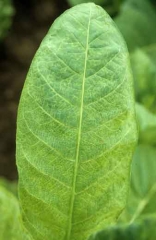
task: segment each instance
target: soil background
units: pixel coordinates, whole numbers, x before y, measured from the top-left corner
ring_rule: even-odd
[[[54,20],[64,11],[69,8],[68,3],[64,0],[14,0],[13,3],[15,10],[12,25],[7,36],[4,41],[0,45],[0,176],[3,176],[11,180],[17,179],[17,171],[15,161],[15,140],[16,126],[17,110],[20,96],[25,79],[32,60],[34,55],[40,44]]]

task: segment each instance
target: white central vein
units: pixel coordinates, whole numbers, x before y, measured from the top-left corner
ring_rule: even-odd
[[[87,64],[88,53],[89,45],[89,34],[90,30],[91,14],[91,9],[90,7],[90,12],[88,26],[87,31],[86,46],[85,57],[84,70],[82,84],[82,93],[81,97],[80,114],[79,124],[78,133],[77,147],[76,152],[76,157],[74,171],[73,180],[72,191],[71,200],[69,216],[69,220],[67,232],[67,236],[66,239],[69,240],[71,239],[72,224],[73,218],[74,203],[75,199],[76,189],[76,185],[78,169],[79,158],[80,148],[81,137],[82,127],[83,109],[84,101],[85,83],[86,76]]]

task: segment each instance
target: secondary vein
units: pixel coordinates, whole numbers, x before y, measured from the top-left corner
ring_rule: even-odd
[[[82,127],[83,109],[84,101],[85,83],[86,76],[87,62],[88,55],[89,43],[89,34],[90,30],[91,14],[91,8],[90,6],[90,11],[88,25],[87,32],[86,45],[85,58],[84,67],[84,71],[82,83],[82,93],[81,97],[80,114],[79,125],[78,134],[77,147],[76,152],[76,156],[74,172],[73,179],[72,193],[71,200],[69,216],[69,220],[67,234],[67,240],[70,240],[72,227],[73,213],[75,197],[76,182],[77,178],[78,166],[79,159],[80,147],[81,137]]]

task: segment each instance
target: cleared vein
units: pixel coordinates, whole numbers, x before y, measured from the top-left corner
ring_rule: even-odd
[[[131,130],[131,128],[129,128],[125,135],[121,138],[120,137],[119,141],[116,142],[116,144],[109,148],[103,153],[103,152],[97,156],[96,157],[96,158],[89,159],[82,162],[85,164],[91,161],[95,161],[100,158],[104,156],[106,155],[104,154],[106,154],[111,150],[118,146],[123,139],[128,135]]]
[[[101,188],[102,190],[106,190],[101,187],[101,183],[103,183],[103,180],[107,178],[109,177],[107,176],[111,176],[114,172],[122,163],[121,161],[117,163],[113,169],[103,176],[98,178],[99,179],[95,181],[84,189],[76,193],[76,195],[77,195],[81,194],[85,192],[93,186],[100,182],[100,185],[99,183],[98,188]]]
[[[23,154],[25,159],[29,165],[42,175],[47,177],[48,178],[54,181],[67,188],[72,188],[69,186],[64,184],[64,183],[57,179],[52,176],[45,173],[39,169],[33,164],[31,162],[26,155],[22,147]]]
[[[94,38],[89,42],[89,44],[93,43],[96,39],[100,39],[98,38],[105,34],[107,33],[105,32],[103,32],[101,33]]]
[[[69,14],[74,20],[74,21],[80,25],[81,25],[81,28],[82,26],[85,31],[86,29],[83,24],[79,21],[71,14]]]
[[[127,113],[127,110],[126,110],[122,112],[121,113],[116,115],[115,117],[111,118],[107,121],[101,124],[100,124],[96,127],[90,129],[90,130],[82,132],[84,133],[82,134],[94,133],[96,131],[100,130],[100,128],[104,126],[105,127],[109,130],[113,132],[118,130],[113,130],[109,128],[106,124],[110,123],[110,122],[114,121],[114,120],[119,118],[126,113]]]
[[[71,35],[72,33],[72,35],[75,39],[78,44],[84,49],[86,48],[83,46],[83,45],[73,32],[70,32]]]
[[[32,198],[36,200],[37,200],[37,201],[42,203],[42,207],[44,204],[44,210],[48,210],[49,212],[49,208],[50,209],[52,213],[56,214],[57,211],[57,214],[63,217],[67,217],[67,215],[61,211],[58,207],[56,208],[55,206],[54,208],[52,204],[49,204],[49,200],[48,203],[42,199],[37,197],[29,191],[23,186],[22,187],[27,194],[28,195]]]
[[[117,86],[116,88],[115,88],[106,95],[105,95],[94,101],[84,106],[89,106],[100,101],[102,99],[104,99],[106,101],[105,97],[106,99],[109,95],[110,97],[112,93],[116,92],[117,89],[121,87],[124,82],[125,82],[126,74],[125,75],[123,79],[123,81],[120,81],[122,82],[118,85]]]
[[[22,207],[22,211],[25,216],[27,220],[30,224],[32,226],[33,226],[34,229],[38,231],[37,232],[41,233],[40,232],[38,229],[38,228],[35,227],[32,222],[29,221],[26,213],[25,212],[25,211]],[[29,195],[34,198],[40,201],[41,200],[35,197],[35,196],[31,194],[25,189],[24,189],[28,194]],[[59,226],[55,225],[57,224],[53,222],[53,226],[59,229],[60,231],[60,229],[63,230],[63,228]],[[32,214],[37,217],[36,218],[37,220],[38,216],[38,215],[34,213]],[[50,209],[47,207],[45,208],[43,209]],[[46,203],[44,202],[43,202],[44,204]],[[56,208],[55,210],[57,210]],[[59,210],[58,211],[59,213]]]
[[[27,215],[24,210],[22,207],[22,214],[24,218],[24,220],[25,218],[28,223],[37,233],[37,234],[41,235],[39,236],[42,237],[43,240],[43,234],[42,236],[43,232],[42,234],[39,229],[34,226],[34,224],[29,221]],[[32,236],[31,234],[31,238],[34,239]],[[27,232],[30,234],[30,231]]]
[[[28,92],[28,94],[30,97],[31,98],[32,98],[35,103],[35,105],[36,103],[38,107],[48,116],[54,121],[60,125],[64,126],[66,125],[53,117],[51,116],[53,115],[51,115],[40,105],[32,95]]]
[[[73,225],[76,225],[81,224],[88,221],[89,220],[93,218],[95,219],[96,218],[95,215],[97,215],[102,212],[103,212],[104,209],[107,208],[107,205],[104,205],[104,207],[99,209],[96,213],[93,214],[89,217],[85,219],[74,223]],[[118,202],[119,201],[115,200],[118,199],[118,197],[123,191],[125,187],[124,185],[123,185],[120,190],[120,192],[119,190],[117,196],[116,194],[116,199],[115,198],[114,201],[114,206],[116,202],[117,204]],[[109,211],[107,215],[105,215],[105,220],[109,218],[110,218],[110,215],[113,219],[114,211],[110,212]],[[99,221],[99,222],[98,224],[97,222],[96,229],[100,223],[103,222],[103,215],[102,215]],[[80,228],[78,231],[79,232],[81,232]],[[84,231],[83,229],[82,231]]]
[[[55,152],[60,156],[63,158],[64,158],[69,161],[73,162],[74,160],[66,158],[58,151],[54,148],[49,145],[45,142],[37,135],[35,134],[29,126],[23,113],[23,118],[28,129],[32,134],[32,135],[45,145],[50,149]]]
[[[74,74],[78,74],[79,76],[79,72],[77,72],[68,65],[67,64],[64,60],[53,51],[47,46],[46,46],[51,53],[57,58],[58,58],[59,61],[66,67],[71,70]]]
[[[44,76],[39,69],[38,65],[37,67],[38,71],[45,82],[54,93],[58,96],[64,101],[71,105],[72,105],[72,103],[58,93],[48,82]]]
[[[97,71],[93,74],[87,77],[89,78],[95,76],[93,75],[97,75],[97,73],[106,68],[107,65],[109,64],[117,57],[120,52],[119,50],[116,54],[115,52],[115,55],[103,66]]]
[[[87,33],[86,46],[85,56],[84,69],[82,84],[82,93],[81,98],[80,115],[79,123],[78,138],[77,145],[76,156],[74,172],[73,178],[73,182],[72,189],[73,189],[71,199],[70,209],[69,214],[69,220],[67,232],[67,240],[70,240],[71,232],[72,228],[73,216],[73,212],[75,197],[76,191],[76,182],[77,178],[78,166],[80,150],[81,135],[82,127],[82,120],[83,114],[84,100],[85,82],[86,77],[87,63],[88,54],[89,46],[89,34],[90,30],[91,14],[91,8],[90,6],[90,11],[88,25]]]

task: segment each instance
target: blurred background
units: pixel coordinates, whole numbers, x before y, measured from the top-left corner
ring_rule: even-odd
[[[22,88],[30,65],[33,57],[47,31],[55,19],[63,12],[70,7],[83,2],[89,2],[91,1],[79,0],[11,0],[0,0],[0,175],[12,180],[17,179],[17,173],[15,161],[15,139],[16,125],[17,109]],[[156,114],[156,0],[95,0],[94,2],[105,8],[117,24],[127,43],[130,54],[134,78],[135,92],[136,100],[141,103],[152,113]]]

